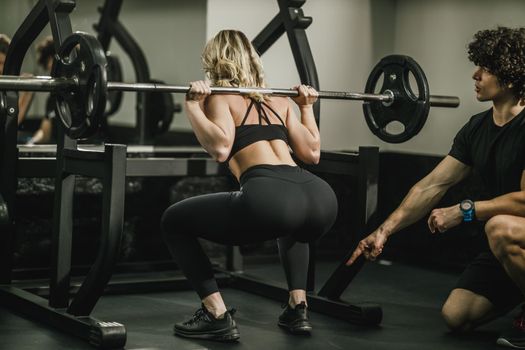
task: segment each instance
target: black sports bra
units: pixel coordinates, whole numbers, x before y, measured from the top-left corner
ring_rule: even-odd
[[[288,131],[283,121],[277,113],[267,104],[263,102],[257,102],[252,100],[240,125],[236,127],[234,142],[229,156],[226,162],[227,162],[240,150],[256,142],[264,140],[268,141],[277,139],[281,139],[288,144]],[[259,124],[245,124],[247,118],[254,104],[258,113]],[[282,124],[272,124],[262,106],[267,107],[279,120]],[[263,119],[267,125],[262,124]]]

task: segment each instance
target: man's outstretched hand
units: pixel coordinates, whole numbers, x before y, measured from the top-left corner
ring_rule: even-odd
[[[383,232],[378,229],[372,233],[359,242],[358,246],[354,251],[352,255],[346,263],[347,266],[353,264],[358,257],[362,255],[368,260],[372,261],[376,259],[378,255],[380,255],[387,240],[387,235]]]

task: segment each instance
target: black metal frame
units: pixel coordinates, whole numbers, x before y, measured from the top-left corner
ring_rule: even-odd
[[[112,36],[116,40],[129,57],[133,66],[136,78],[136,82],[150,82],[151,78],[148,64],[144,53],[137,42],[133,37],[118,19],[119,14],[122,6],[122,0],[105,0],[104,5],[99,8],[101,15],[99,22],[93,26],[98,33],[97,37],[105,51],[108,51]],[[146,92],[137,92],[136,105],[136,125],[138,129],[138,138],[137,142],[140,144],[147,144],[154,140],[154,135],[147,120],[146,99]]]
[[[120,248],[122,232],[124,209],[122,204],[124,200],[124,182],[122,177],[126,166],[126,147],[122,145],[106,145],[104,151],[88,152],[72,148],[75,140],[71,144],[65,147],[58,146],[55,167],[48,167],[56,175],[52,243],[52,263],[48,299],[31,293],[28,289],[13,283],[0,285],[0,302],[7,306],[83,339],[100,348],[122,348],[126,341],[126,331],[124,325],[114,322],[103,322],[89,316],[104,291],[111,276]],[[102,229],[97,258],[77,290],[72,293],[70,279],[71,268],[73,191],[76,175],[81,175],[101,178],[103,183],[102,202]]]
[[[302,165],[307,169],[318,174],[333,174],[341,176],[351,182],[358,182],[358,190],[356,200],[357,213],[339,213],[343,215],[353,217],[358,221],[354,231],[365,233],[377,214],[377,192],[379,161],[379,149],[375,147],[360,147],[358,152],[322,152],[320,164],[314,166]],[[343,264],[349,257],[345,256],[341,263],[316,294],[313,289],[309,292],[310,310],[358,324],[367,325],[376,325],[381,322],[382,316],[381,308],[374,304],[351,304],[341,301],[341,295],[362,267],[363,259],[350,267]],[[202,152],[194,152],[188,157],[188,150],[173,148],[158,158],[143,158],[131,157],[127,158],[125,173],[127,177],[204,176],[224,175],[229,171],[218,164]],[[226,268],[216,270],[220,285],[235,288],[282,302],[288,294],[287,289],[245,273],[242,256],[237,247],[228,246]],[[165,278],[136,280],[129,282],[115,280],[110,281],[104,293],[138,293],[148,291],[183,290],[189,287],[183,276]],[[18,177],[49,177],[54,175],[56,161],[49,157],[21,157],[19,160]],[[312,282],[315,268],[315,258],[310,261]],[[46,287],[40,286],[34,289],[46,294]],[[353,242],[357,243],[360,237],[355,237]],[[127,153],[134,153],[133,148]],[[34,169],[39,169],[36,173]]]
[[[101,322],[89,316],[100,296],[105,292],[120,293],[187,289],[188,282],[181,277],[127,282],[115,280],[109,281],[118,255],[122,231],[125,176],[155,176],[214,175],[223,173],[224,169],[208,158],[174,157],[170,160],[158,159],[126,158],[126,147],[122,145],[106,145],[104,150],[79,150],[76,141],[61,133],[56,152],[56,159],[19,158],[16,143],[17,91],[8,91],[5,96],[7,114],[0,115],[2,128],[0,192],[8,207],[9,219],[1,227],[0,245],[2,249],[0,272],[0,302],[88,341],[98,347],[113,348],[122,347],[126,340],[126,331],[123,325],[113,322]],[[12,259],[15,222],[14,204],[17,176],[45,176],[56,175],[52,273],[50,287],[12,284]],[[71,264],[72,204],[74,183],[76,174],[102,178],[104,187],[103,198],[102,236],[99,255],[82,284],[72,284],[70,280]],[[359,223],[356,232],[366,232],[365,227],[374,220],[377,210],[377,193],[379,152],[377,147],[361,147],[357,153],[345,152],[322,152],[319,165],[305,167],[316,173],[338,174],[347,178],[357,179],[359,191],[357,201]],[[280,12],[254,40],[255,45],[263,54],[286,30],[302,81],[319,89],[315,67],[304,29],[311,23],[311,18],[304,17],[300,8],[306,0],[278,0]],[[75,7],[74,0],[39,0],[14,36],[7,57],[5,69],[7,74],[18,76],[21,64],[29,46],[49,22],[57,48],[72,31],[69,14]],[[362,263],[347,268],[343,261],[317,295],[313,293],[315,264],[313,259],[310,263],[309,284],[311,310],[363,325],[376,325],[381,321],[382,311],[378,305],[353,305],[341,301],[339,297],[360,269]],[[286,300],[289,290],[244,274],[242,258],[237,247],[228,247],[226,270],[217,269],[218,283],[281,301]],[[32,171],[37,163],[40,168],[37,174]],[[49,301],[38,295],[49,295]],[[317,123],[319,108],[317,104],[316,109]]]
[[[307,169],[318,174],[336,174],[342,176],[350,181],[358,181],[358,191],[356,200],[357,212],[357,224],[354,231],[365,234],[368,228],[374,225],[377,218],[377,192],[379,164],[379,149],[375,147],[360,147],[358,152],[322,152],[320,164],[313,166],[302,165]],[[309,306],[311,310],[361,325],[378,325],[382,319],[382,310],[377,304],[352,304],[341,301],[342,294],[363,266],[364,260],[360,259],[351,266],[344,265],[350,255],[345,256],[340,264],[316,294],[315,292],[315,245],[311,244],[308,281],[309,295]],[[282,302],[287,299],[288,290],[246,274],[242,272],[242,267],[238,262],[233,270],[229,268],[234,280],[231,286]],[[354,245],[363,237],[354,236]],[[339,215],[352,216],[352,213],[339,213]]]
[[[312,22],[312,18],[305,16],[301,8],[307,0],[277,0],[279,7],[279,12],[257,36],[251,42],[261,55],[265,53],[285,32],[287,35],[298,72],[302,83],[310,85],[320,91],[320,86],[317,74],[316,67],[306,34],[306,30]],[[359,227],[356,228],[356,232],[365,232],[368,227],[373,225],[377,215],[377,189],[379,156],[376,148],[363,147],[359,149],[360,164],[357,168],[357,172],[341,173],[343,175],[356,175],[359,185],[358,203],[363,204],[358,206]],[[348,285],[363,266],[363,260],[358,260],[352,267],[348,267],[344,264],[349,257],[347,256],[319,292],[319,296],[325,296],[331,299],[338,299]],[[324,162],[312,168],[314,172],[336,173],[345,168],[344,161],[352,162],[345,153],[332,153],[324,152]],[[310,244],[310,256],[308,286],[309,291],[315,291],[315,245]],[[314,105],[314,113],[318,126],[320,126],[320,100]],[[338,161],[336,157],[343,157],[343,161]]]
[[[16,142],[18,109],[18,91],[7,91],[7,114],[1,122],[3,127],[1,175],[0,190],[7,204],[9,215],[7,227],[0,239],[6,253],[2,255],[3,268],[0,274],[0,302],[8,306],[84,339],[96,346],[107,348],[122,348],[126,341],[126,331],[123,325],[115,322],[103,322],[89,316],[111,276],[120,247],[123,221],[124,182],[122,174],[125,173],[126,159],[126,145],[107,145],[103,151],[89,152],[77,149],[77,140],[69,138],[60,127],[56,154],[55,181],[55,190],[52,247],[52,260],[49,300],[42,298],[12,284],[12,264],[15,221],[14,203],[17,185],[16,169],[18,157]],[[70,286],[73,194],[76,175],[94,176],[102,179],[103,187],[103,206],[102,229],[98,256],[74,297],[70,300]],[[9,48],[4,69],[6,74],[19,75],[22,62],[30,45],[49,22],[57,53],[60,46],[67,37],[73,33],[69,16],[76,4],[71,0],[39,0],[15,34]]]
[[[15,215],[15,193],[17,185],[16,172],[16,162],[18,155],[16,146],[17,142],[18,92],[13,90],[2,93],[2,100],[5,100],[5,112],[0,115],[0,124],[2,129],[1,146],[1,153],[0,192],[8,209],[9,217],[3,224],[1,228],[2,235],[0,238],[1,242],[0,269],[0,283],[10,283],[11,279],[13,242],[15,233],[14,219]],[[71,33],[71,26],[68,15],[72,9],[70,2],[60,1],[54,4],[50,1],[43,0],[38,2],[14,35],[7,54],[4,69],[4,74],[19,75],[22,63],[28,48],[45,26],[50,23],[53,31],[53,35],[59,38],[55,43],[56,48],[63,39],[62,33]]]
[[[301,82],[312,86],[319,90],[319,84],[315,65],[305,30],[312,22],[312,17],[305,17],[301,7],[307,0],[278,0],[280,11],[258,35],[251,41],[261,56],[269,48],[285,33],[287,34]],[[99,22],[93,26],[98,33],[97,37],[106,52],[109,48],[112,36],[128,55],[134,68],[137,82],[150,82],[150,76],[149,67],[144,53],[134,38],[118,19],[122,5],[123,0],[105,0],[104,5],[98,9],[101,14]],[[137,115],[137,126],[139,131],[138,144],[147,144],[154,140],[154,135],[147,121],[145,106],[145,92],[138,92],[136,105]],[[314,105],[314,112],[317,124],[319,125],[320,101]]]
[[[306,33],[306,30],[312,22],[312,18],[305,16],[301,7],[307,0],[277,0],[279,7],[279,12],[257,36],[251,42],[261,56],[286,32],[293,56],[302,83],[309,85],[315,88],[319,91],[320,87],[315,64]],[[320,101],[314,105],[314,112],[317,124],[319,125]]]

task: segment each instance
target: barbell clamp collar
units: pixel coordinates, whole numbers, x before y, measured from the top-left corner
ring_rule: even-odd
[[[382,103],[385,107],[390,107],[395,101],[395,94],[392,90],[386,89],[388,90],[383,91],[383,93],[381,94],[386,95],[390,97],[386,100],[383,100]]]

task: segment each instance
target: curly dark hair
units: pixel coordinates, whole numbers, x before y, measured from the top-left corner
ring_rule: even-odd
[[[37,62],[42,68],[47,69],[47,63],[49,58],[53,58],[55,54],[55,48],[53,38],[49,36],[45,38],[37,45],[36,51],[37,49]]]
[[[478,31],[474,36],[474,40],[468,45],[468,59],[478,66],[485,68],[490,72],[496,76],[501,86],[511,86],[511,89],[516,96],[521,98],[525,98],[525,28],[511,28],[500,26],[495,29]]]

